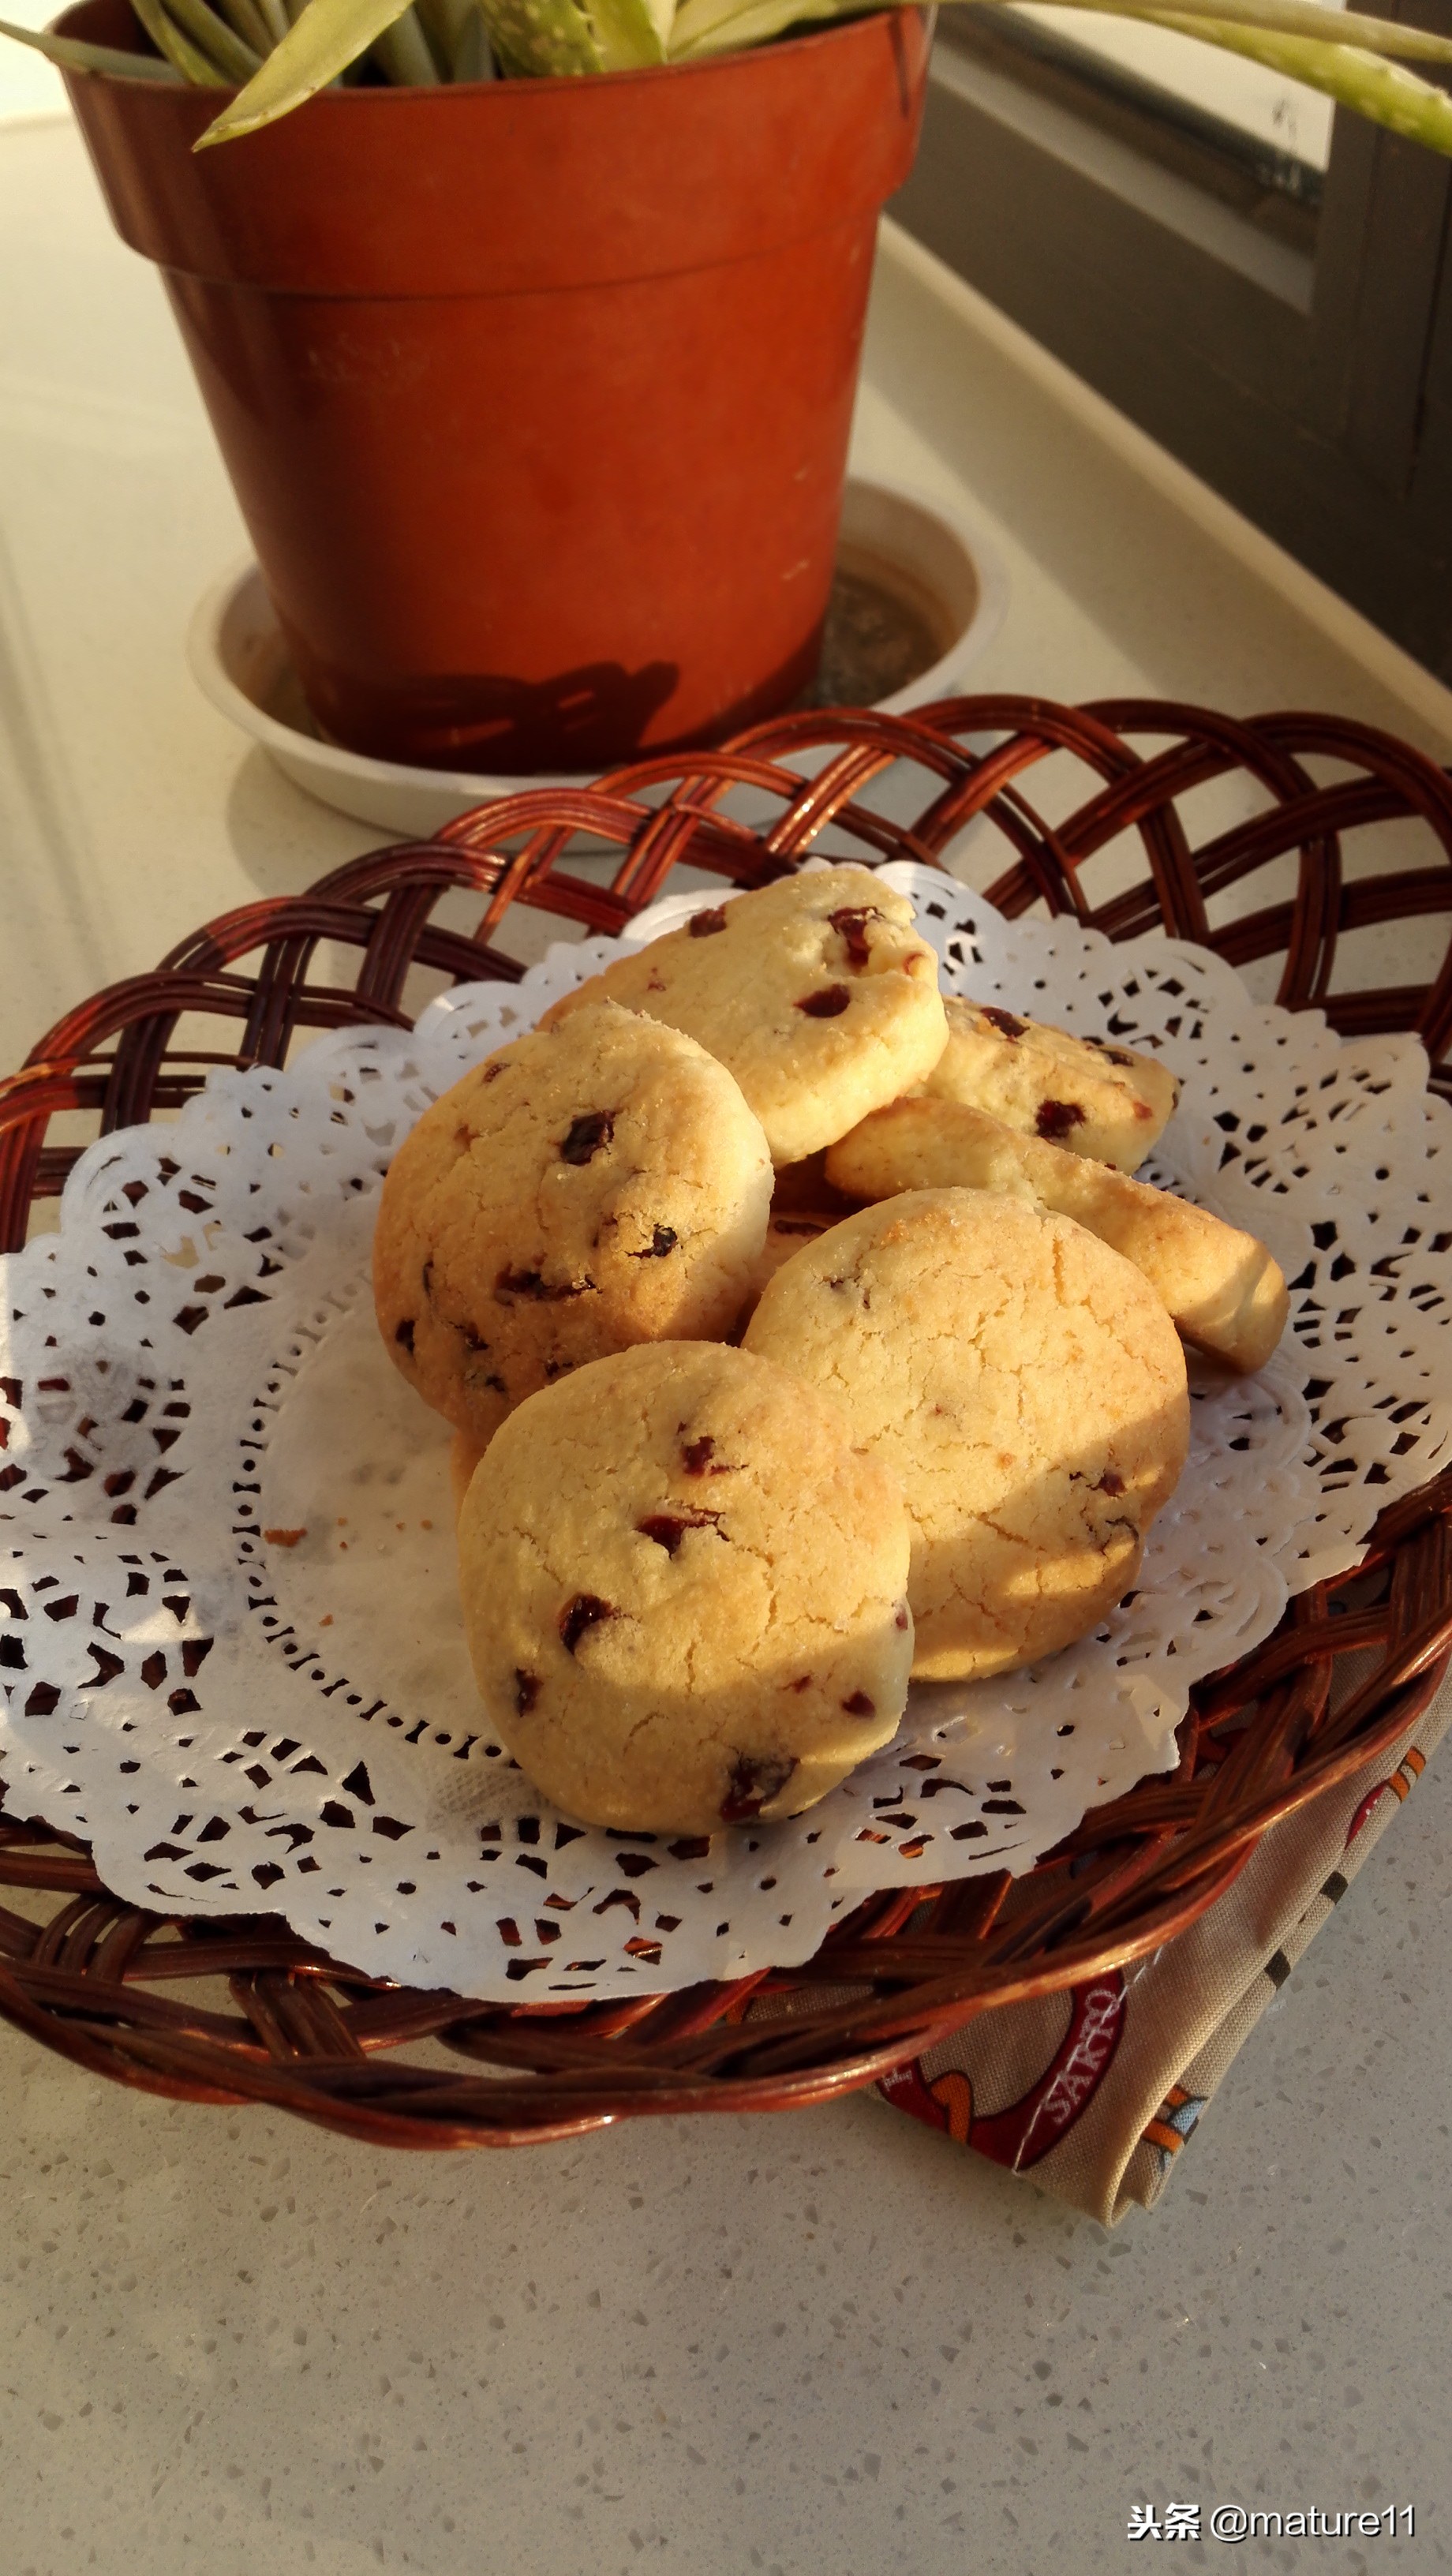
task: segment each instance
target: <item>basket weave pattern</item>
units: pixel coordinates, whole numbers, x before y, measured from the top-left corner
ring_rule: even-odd
[[[377,852],[335,871],[301,897],[253,904],[197,931],[150,974],[110,988],[65,1017],[0,1090],[0,1242],[23,1243],[35,1202],[58,1192],[78,1151],[75,1112],[100,1133],[174,1111],[218,1064],[281,1064],[299,1030],[406,1021],[404,981],[418,967],[448,981],[521,975],[507,942],[512,907],[611,932],[659,895],[682,863],[748,886],[780,874],[813,851],[934,862],[977,816],[1004,841],[1009,865],[987,892],[1011,916],[1039,903],[1118,939],[1160,926],[1240,965],[1280,956],[1280,1002],[1322,1008],[1338,1032],[1417,1031],[1445,1088],[1452,1040],[1452,957],[1445,934],[1428,942],[1439,969],[1425,985],[1343,990],[1334,981],[1339,939],[1394,920],[1452,914],[1452,780],[1407,745],[1342,719],[1288,713],[1248,723],[1156,701],[1068,709],[1037,699],[953,700],[914,719],[815,713],[757,729],[720,753],[638,764],[585,791],[526,792],[464,817],[433,841]],[[202,2102],[262,2099],[376,2143],[442,2147],[561,2137],[629,2113],[786,2108],[867,2084],[985,2009],[1080,1982],[1170,1939],[1225,1891],[1266,1829],[1393,1743],[1434,1695],[1452,1657],[1452,1474],[1385,1511],[1357,1572],[1295,1598],[1273,1638],[1194,1692],[1177,1770],[1096,1811],[1030,1873],[876,1895],[838,1926],[806,1967],[620,2003],[513,2008],[394,1988],[336,1966],[266,1917],[173,1921],[144,1913],[107,1892],[84,1849],[43,1827],[0,1815],[0,1884],[32,1892],[26,1915],[0,1906],[0,2011],[52,2047],[118,2080]],[[1250,778],[1258,811],[1196,845],[1185,804],[1201,786]],[[1297,890],[1215,928],[1209,905],[1289,856]],[[910,827],[862,802],[875,777],[900,760],[917,793]],[[1096,906],[1086,880],[1129,836],[1148,872]],[[472,936],[445,927],[435,915],[462,888],[485,898]],[[571,868],[581,838],[618,854],[608,888]],[[347,983],[317,973],[322,944],[357,962]],[[1333,1687],[1338,1659],[1363,1658],[1350,1695]],[[1040,763],[1047,794],[1032,802],[1025,782]],[[743,789],[764,821],[736,819]]]

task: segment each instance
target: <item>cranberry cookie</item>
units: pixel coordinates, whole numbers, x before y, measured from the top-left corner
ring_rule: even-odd
[[[555,1026],[602,996],[690,1035],[728,1067],[767,1134],[775,1164],[795,1163],[834,1141],[867,1114],[923,1081],[941,1056],[948,1035],[934,949],[916,933],[910,904],[864,867],[806,871],[697,912],[685,928],[626,954],[546,1013],[541,1026]]]
[[[1280,1268],[1261,1241],[1171,1194],[1032,1138],[962,1103],[918,1097],[874,1114],[830,1151],[827,1168],[836,1186],[859,1199],[888,1199],[908,1190],[950,1186],[1002,1192],[1072,1219],[1135,1265],[1158,1294],[1181,1336],[1242,1374],[1262,1368],[1279,1342],[1290,1310],[1287,1287]]]
[[[1184,1356],[1165,1309],[1135,1268],[1070,1221],[985,1191],[944,1189],[907,1193],[848,1217],[786,1263],[767,1287],[745,1334],[744,1348],[794,1372],[841,1403],[858,1441],[899,1478],[914,1530],[908,1591],[918,1634],[914,1673],[936,1679],[992,1675],[1039,1659],[1091,1630],[1134,1583],[1148,1526],[1175,1486],[1187,1453],[1189,1422]]]
[[[607,1003],[580,1012],[553,1033],[531,1033],[500,1050],[434,1103],[405,1141],[385,1180],[374,1247],[374,1291],[380,1331],[394,1361],[426,1401],[482,1447],[520,1400],[586,1362],[641,1341],[709,1336],[729,1330],[753,1284],[767,1225],[773,1174],[764,1134],[730,1074],[691,1038]]]
[[[1152,1149],[1177,1104],[1178,1086],[1172,1073],[1152,1055],[1080,1036],[950,995],[945,1000],[949,1040],[936,1066],[920,1087],[927,1096],[957,1101],[980,1109],[1021,1133],[1049,1140],[1075,1154],[1133,1172]]]
[[[534,1395],[498,1432],[470,1480],[457,1533],[466,1635],[490,1724],[537,1786],[570,1816],[614,1829],[707,1834],[731,1822],[788,1817],[813,1804],[897,1729],[913,1650],[905,1593],[909,1551],[908,1516],[893,1473],[859,1446],[845,1416],[824,1397],[766,1360],[724,1346],[685,1343],[636,1348],[585,1368],[570,1384]]]

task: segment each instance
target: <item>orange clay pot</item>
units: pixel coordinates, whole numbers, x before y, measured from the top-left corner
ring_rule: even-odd
[[[813,675],[827,601],[878,209],[908,173],[918,135],[930,39],[925,12],[899,9],[800,39],[696,65],[590,78],[330,91],[264,132],[195,156],[190,149],[226,94],[90,75],[66,82],[116,227],[160,267],[288,645],[320,728],[346,747],[398,761],[509,772],[602,766],[634,751],[712,742],[788,704]],[[58,21],[68,35],[140,45],[126,0],[88,0]]]

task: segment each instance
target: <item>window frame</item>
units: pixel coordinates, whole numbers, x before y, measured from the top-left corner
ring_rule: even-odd
[[[993,8],[953,9],[940,16],[918,164],[891,209],[905,228],[1444,681],[1452,682],[1452,162],[1339,109],[1318,211],[1298,208],[1287,248],[1245,187],[1246,153],[1217,155],[1212,121],[1169,116],[1135,148],[1136,87],[1074,66],[1072,47],[1056,48],[1046,76],[1032,67],[1045,48]],[[1452,35],[1452,0],[1394,1],[1388,12]]]

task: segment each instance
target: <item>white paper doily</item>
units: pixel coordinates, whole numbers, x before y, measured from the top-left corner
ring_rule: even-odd
[[[1423,1051],[1406,1037],[1339,1044],[1319,1016],[1261,1008],[1214,955],[1155,936],[1117,947],[1066,922],[1006,921],[949,878],[896,862],[882,874],[913,899],[952,988],[1079,1029],[1161,1048],[1185,1089],[1149,1174],[1261,1235],[1293,1283],[1293,1326],[1268,1370],[1246,1383],[1192,1369],[1194,1441],[1181,1488],[1153,1529],[1138,1589],[1093,1636],[1035,1669],[988,1683],[915,1688],[899,1738],[803,1819],[687,1840],[580,1829],[552,1812],[493,1741],[472,1684],[458,1619],[445,1431],[393,1371],[372,1324],[366,1269],[377,1188],[392,1153],[426,1103],[613,953],[606,939],[557,948],[516,987],[463,986],[431,1006],[415,1029],[325,1036],[287,1072],[216,1073],[175,1124],[127,1130],[89,1149],[66,1184],[60,1231],[5,1261],[0,1339],[0,1754],[10,1807],[85,1837],[118,1894],[164,1912],[274,1911],[335,1956],[381,1976],[512,2000],[656,1990],[806,1959],[838,1913],[872,1888],[1030,1865],[1094,1804],[1171,1765],[1190,1684],[1266,1636],[1292,1590],[1351,1565],[1379,1508],[1435,1473],[1452,1451],[1448,1348],[1452,1117],[1426,1093]],[[720,895],[670,898],[631,927],[637,943]]]

